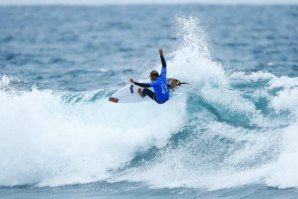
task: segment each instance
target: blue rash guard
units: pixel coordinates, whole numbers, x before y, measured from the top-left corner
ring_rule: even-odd
[[[155,80],[151,81],[150,86],[153,87],[154,92],[155,94],[156,100],[158,103],[162,103],[169,99],[169,92],[167,84],[166,73],[166,67],[163,66],[159,77]]]
[[[153,93],[148,95],[158,103],[163,103],[169,99],[169,93],[166,76],[167,71],[166,66],[166,62],[163,55],[160,56],[161,59],[162,67],[160,75],[158,76],[156,80],[151,81],[151,83],[150,84],[146,83],[140,83],[136,82],[133,84],[143,87],[153,87],[154,93],[148,89],[146,91],[144,88],[143,93],[144,95],[144,90],[147,92],[151,93]],[[149,93],[145,93],[147,94]]]

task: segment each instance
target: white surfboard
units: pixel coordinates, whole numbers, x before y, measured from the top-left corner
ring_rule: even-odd
[[[116,92],[109,98],[109,101],[116,103],[134,103],[143,102],[149,100],[151,100],[148,96],[142,97],[138,94],[138,88],[142,88],[138,86],[133,84],[128,84],[130,85],[127,85]],[[169,87],[169,89],[173,91],[175,89],[178,87],[182,84],[179,80],[171,78],[167,79]],[[148,88],[151,89],[152,91],[152,88]]]
[[[109,99],[109,101],[117,103],[134,103],[141,102],[151,99],[147,96],[145,97],[141,97],[138,93],[138,88],[142,88],[138,86],[133,84],[130,84],[122,88],[113,94]]]

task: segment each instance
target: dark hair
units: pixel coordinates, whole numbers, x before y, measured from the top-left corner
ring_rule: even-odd
[[[150,73],[150,76],[158,77],[159,75],[159,74],[156,70],[152,70]]]

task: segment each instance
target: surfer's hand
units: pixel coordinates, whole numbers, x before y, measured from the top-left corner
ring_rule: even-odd
[[[130,82],[134,84],[136,82],[131,78],[130,77]]]
[[[163,49],[161,47],[159,50],[159,54],[162,55],[163,55]]]

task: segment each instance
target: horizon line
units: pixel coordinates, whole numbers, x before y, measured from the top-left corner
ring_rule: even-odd
[[[142,5],[146,6],[153,5],[225,5],[229,6],[242,5],[253,6],[274,5],[298,5],[298,2],[270,2],[266,3],[262,2],[263,3],[251,2],[240,2],[242,3],[236,2],[238,3],[230,2],[179,2],[175,2],[173,3],[169,2],[157,3],[159,2],[147,3],[131,2],[130,4],[129,2],[123,3],[119,2],[109,3],[96,3],[92,2],[88,3],[75,3],[77,2],[71,3],[56,3],[58,2],[52,3],[31,3],[27,2],[29,3],[0,3],[0,6],[121,6],[126,5],[130,6],[137,5]]]

